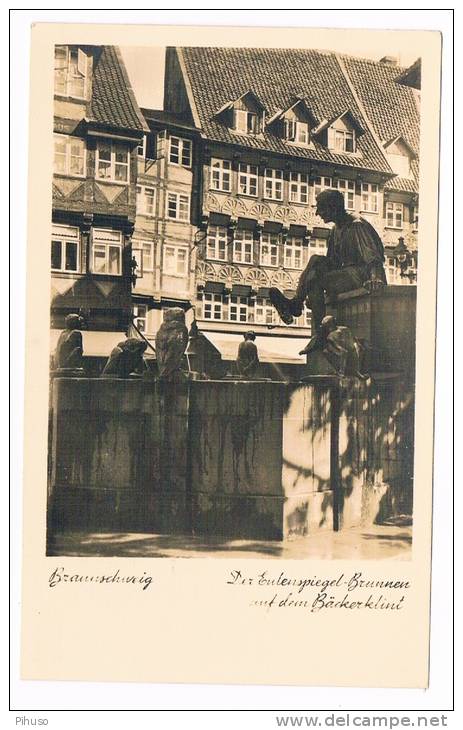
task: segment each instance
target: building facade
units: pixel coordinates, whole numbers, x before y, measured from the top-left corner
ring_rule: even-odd
[[[408,254],[416,252],[419,131],[419,112],[413,90],[395,81],[401,72],[389,59],[374,63],[326,52],[260,49],[168,48],[166,60],[164,113],[178,116],[200,132],[197,139],[200,179],[191,194],[199,204],[194,303],[199,326],[224,353],[240,340],[244,330],[252,328],[259,335],[257,343],[274,360],[297,362],[298,345],[310,336],[310,312],[306,312],[289,327],[282,324],[268,299],[269,287],[277,286],[290,296],[295,292],[299,276],[312,254],[325,254],[329,227],[315,215],[316,196],[323,189],[337,189],[343,194],[347,210],[365,216],[378,230],[386,246],[386,266],[389,284],[413,284],[414,258],[411,277],[401,277],[396,248],[402,238]]]
[[[110,46],[63,46],[55,46],[54,129],[54,153],[51,254],[51,307],[52,345],[68,313],[80,313],[85,317],[84,354],[105,357],[127,329],[131,321],[132,308],[131,295],[131,239],[135,221],[137,168],[137,148],[148,128],[137,104],[118,48]]]
[[[198,156],[197,130],[180,119],[160,111],[142,109],[149,129],[139,147],[137,160],[136,217],[132,243],[132,253],[136,262],[135,275],[132,288],[132,302],[134,323],[147,339],[153,339],[162,322],[164,309],[175,306],[188,310],[195,296],[195,273],[196,255],[195,236],[197,232],[197,209],[195,192],[198,184]]]

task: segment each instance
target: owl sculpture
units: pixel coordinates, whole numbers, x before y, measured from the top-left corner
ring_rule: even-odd
[[[163,380],[173,380],[178,373],[188,342],[188,332],[185,322],[185,314],[182,308],[175,307],[175,308],[166,309],[164,313],[164,321],[157,333],[155,338],[156,352],[159,376]]]

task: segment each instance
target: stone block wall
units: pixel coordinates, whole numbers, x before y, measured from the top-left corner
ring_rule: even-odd
[[[373,382],[347,378],[340,381],[292,384],[272,382],[192,381],[182,384],[113,380],[56,378],[52,383],[51,458],[49,501],[49,537],[64,530],[114,531],[217,535],[227,538],[282,539],[287,536],[310,534],[318,530],[369,524],[395,514],[412,513],[413,432],[413,392],[411,387],[393,376]]]

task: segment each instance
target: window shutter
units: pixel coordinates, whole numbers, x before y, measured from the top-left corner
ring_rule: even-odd
[[[87,64],[87,57],[85,53],[79,48],[78,50],[77,65],[77,69],[80,74],[85,77],[86,76]]]
[[[148,159],[152,160],[156,159],[155,146],[155,140],[154,135],[151,133],[146,135],[146,159]]]
[[[330,149],[335,149],[335,131],[331,126],[328,130],[328,137],[327,135],[328,147]]]
[[[166,129],[157,134],[156,145],[156,152],[155,159],[160,159],[165,156],[166,142]],[[148,155],[148,147],[147,149],[147,157]]]

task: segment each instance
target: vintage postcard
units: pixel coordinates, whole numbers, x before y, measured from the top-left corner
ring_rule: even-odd
[[[438,32],[37,24],[32,28],[25,480],[22,671],[24,679],[405,687],[428,686],[434,374],[441,38]]]

